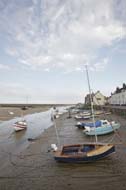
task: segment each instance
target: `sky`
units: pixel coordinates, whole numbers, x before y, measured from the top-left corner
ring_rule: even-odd
[[[126,0],[57,0],[0,0],[0,103],[52,103],[56,104],[65,103],[73,103],[84,102],[84,98],[88,91],[88,86],[85,68],[87,64],[90,80],[91,89],[94,93],[99,90],[106,96],[110,96],[111,92],[115,90],[117,86],[121,87],[126,81],[126,4]]]

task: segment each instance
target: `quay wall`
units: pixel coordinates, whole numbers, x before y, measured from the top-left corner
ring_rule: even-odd
[[[104,106],[98,106],[99,110],[101,108],[104,110],[112,113],[115,114],[126,117],[126,106],[118,106],[110,105],[106,105]]]

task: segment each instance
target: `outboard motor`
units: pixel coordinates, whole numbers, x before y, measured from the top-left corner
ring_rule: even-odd
[[[54,152],[56,152],[58,149],[59,148],[55,145],[57,144],[51,144],[51,147]]]

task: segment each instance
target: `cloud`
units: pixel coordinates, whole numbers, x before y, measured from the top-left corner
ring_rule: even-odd
[[[9,83],[4,82],[0,82],[1,99],[1,102],[6,102],[7,104],[7,100],[9,102],[23,102],[27,103],[25,102],[26,100],[26,96],[30,96],[33,93],[31,88],[28,87],[23,85],[23,84],[15,82],[7,82]]]
[[[50,72],[50,69],[49,68],[45,68],[45,70],[43,71]]]
[[[80,96],[83,100],[83,93],[78,92],[73,90],[72,88],[66,92],[61,88],[61,90],[59,87],[59,91],[51,90],[47,88],[47,89],[35,87],[33,91],[33,87],[28,87],[21,83],[11,82],[10,83],[0,82],[0,91],[2,92],[1,95],[1,102],[10,103],[8,102],[19,103],[40,103],[55,103],[66,103],[79,102],[80,100]],[[72,93],[72,97],[71,95]]]
[[[103,71],[104,69],[107,65],[109,61],[109,59],[107,58],[103,58],[105,59],[101,60],[101,62],[96,62],[94,65],[94,69],[99,71]]]
[[[0,70],[9,70],[11,68],[7,65],[0,64]]]
[[[15,48],[9,47],[11,48],[8,48],[5,50],[8,55],[13,56],[18,56],[18,52],[17,52],[16,48]]]
[[[96,51],[103,47],[112,47],[115,41],[120,41],[120,39],[125,38],[126,33],[125,18],[124,1],[121,1],[121,5],[118,7],[118,1],[110,0],[111,1],[101,0],[77,0],[68,0],[70,1],[62,0],[64,1],[56,0],[51,1],[49,0],[35,0],[31,1],[29,0],[25,1],[23,0],[19,3],[17,3],[17,0],[9,1],[5,4],[2,0],[0,4],[1,9],[0,16],[0,31],[5,33],[8,40],[8,46],[5,52],[11,56],[15,56],[20,63],[24,65],[33,69],[38,69],[49,70],[54,69],[65,70],[66,72],[75,71],[79,71],[78,68],[82,68],[82,64],[87,61],[91,63],[91,64],[94,69],[99,67],[98,71],[102,69],[107,65],[108,61],[105,62],[106,57],[103,57],[101,63],[96,63],[96,57],[99,58]],[[121,10],[122,12],[121,16],[118,15]]]

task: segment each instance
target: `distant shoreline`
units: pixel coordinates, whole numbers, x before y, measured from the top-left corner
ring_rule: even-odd
[[[31,104],[19,103],[0,103],[0,107],[24,107],[22,106],[30,107],[35,107],[48,106],[52,106],[50,107],[57,106],[62,106],[73,105],[75,104],[33,104],[35,103]]]
[[[16,117],[21,117],[26,115],[31,114],[37,113],[49,110],[52,106],[50,105],[41,105],[37,106],[21,104],[15,104],[17,105],[13,104],[14,105],[10,104],[12,105],[9,104],[5,104],[7,105],[3,105],[1,106],[0,104],[0,120],[2,121],[6,121],[12,119]]]
[[[30,114],[32,114],[46,111],[53,107],[66,106],[69,104],[0,104],[0,121],[6,121],[12,119],[16,117],[20,117]]]

